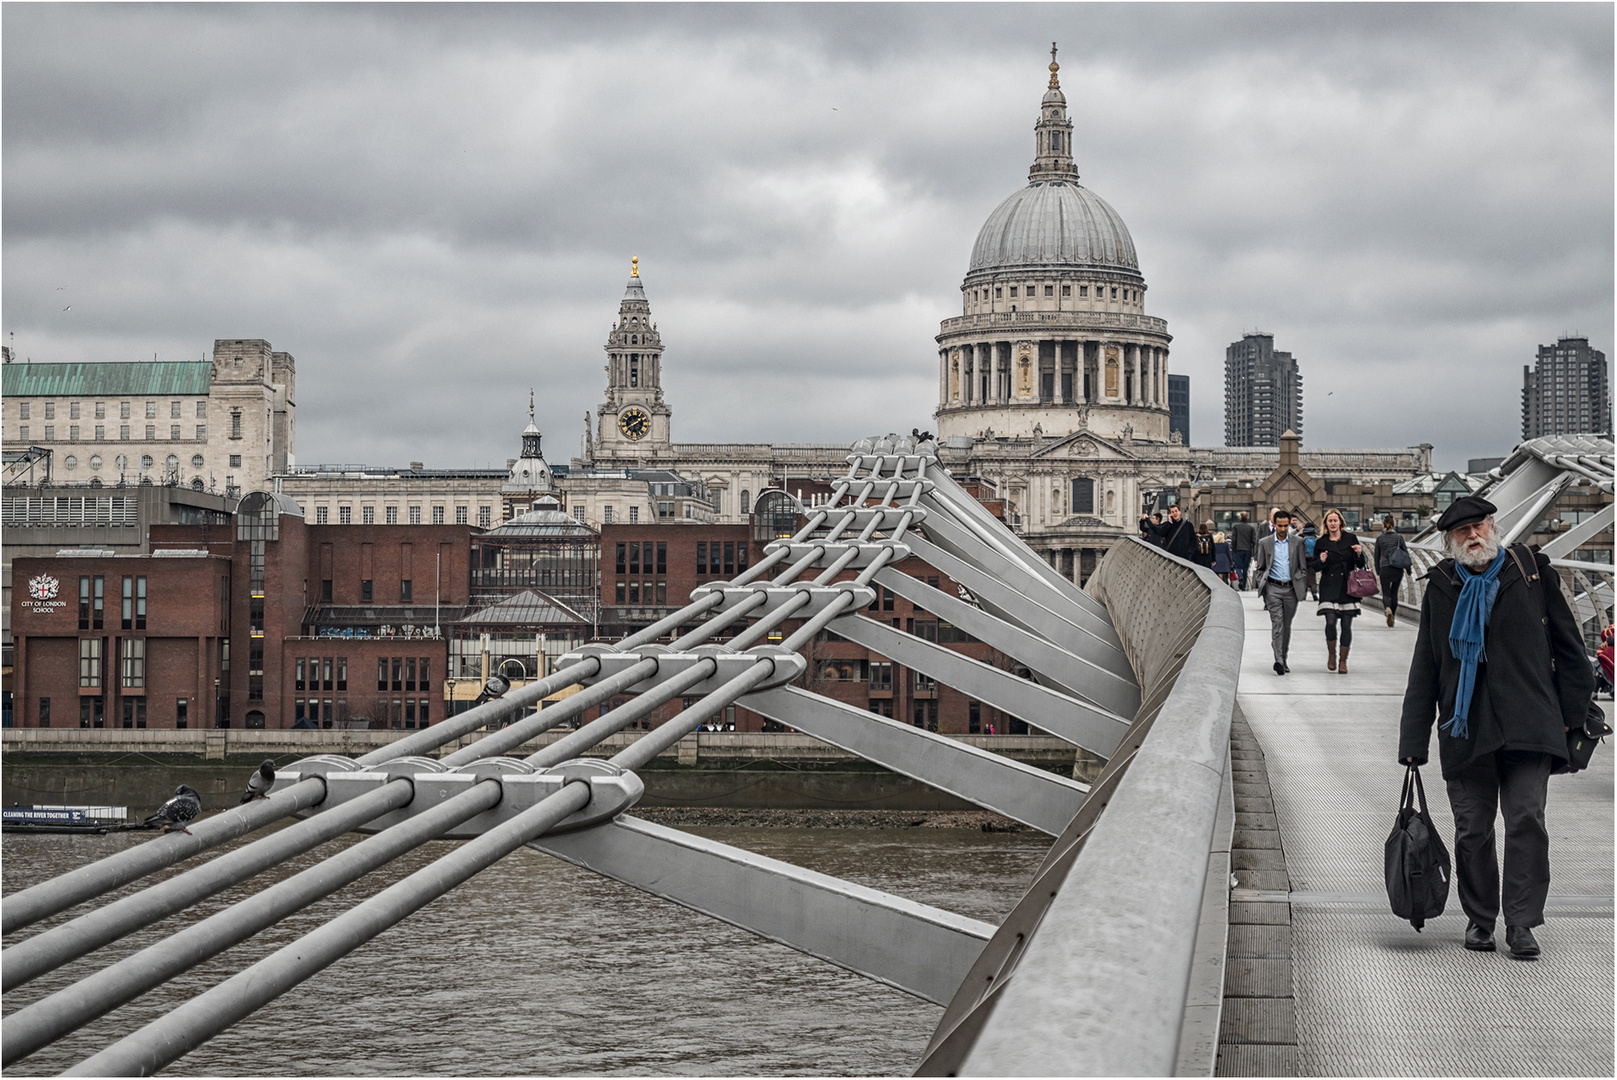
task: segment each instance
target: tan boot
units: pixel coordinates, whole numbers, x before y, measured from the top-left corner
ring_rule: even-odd
[[[1388,608],[1385,613],[1387,626],[1390,628],[1395,626],[1395,612]]]
[[[1340,658],[1337,668],[1337,672],[1341,674],[1346,674],[1348,670],[1347,662],[1350,649],[1345,646],[1340,649]]]
[[[1327,642],[1328,658],[1328,662],[1327,667],[1329,671],[1336,671],[1338,668],[1338,649],[1336,641]]]

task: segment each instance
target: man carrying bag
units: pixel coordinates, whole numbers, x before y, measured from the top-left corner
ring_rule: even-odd
[[[1464,946],[1475,951],[1493,951],[1495,921],[1502,910],[1510,955],[1519,960],[1535,960],[1541,952],[1531,929],[1542,924],[1549,882],[1549,856],[1545,809],[1549,774],[1568,760],[1568,732],[1583,727],[1595,683],[1579,629],[1547,558],[1521,546],[1506,550],[1499,542],[1494,521],[1495,505],[1470,495],[1456,500],[1438,521],[1448,557],[1429,572],[1402,713],[1398,761],[1410,766],[1426,763],[1433,721],[1437,719],[1440,762],[1456,824],[1454,875],[1462,908],[1469,919]],[[1495,849],[1494,818],[1502,808],[1505,824],[1503,882]]]

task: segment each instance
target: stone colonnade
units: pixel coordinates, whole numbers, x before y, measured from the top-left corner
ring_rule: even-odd
[[[995,341],[949,345],[940,351],[940,401],[947,407],[995,405],[1014,401],[1065,404],[1107,403],[1167,408],[1168,348],[1136,342],[1080,339],[1076,340]],[[1031,387],[1024,393],[1016,386],[1016,364],[1025,348],[1032,368]],[[1108,379],[1108,353],[1115,351],[1118,359],[1115,383]]]
[[[1044,553],[1047,563],[1054,569],[1080,588],[1087,584],[1087,580],[1094,572],[1109,549],[1109,545],[1103,547],[1075,547],[1047,548]]]

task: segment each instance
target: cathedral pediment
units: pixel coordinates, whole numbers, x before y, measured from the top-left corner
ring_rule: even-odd
[[[1050,441],[1029,455],[1035,459],[1058,460],[1100,460],[1131,461],[1138,460],[1138,455],[1116,442],[1102,438],[1089,431],[1079,431],[1060,439]]]

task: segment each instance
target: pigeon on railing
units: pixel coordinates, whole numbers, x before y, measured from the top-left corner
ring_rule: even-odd
[[[189,836],[189,830],[185,826],[201,812],[200,795],[190,786],[182,784],[177,787],[175,795],[168,800],[152,815],[142,823],[145,828],[161,827],[165,833],[177,827]]]
[[[266,759],[250,776],[239,803],[245,804],[257,798],[267,798],[275,778],[275,762],[271,759]]]

